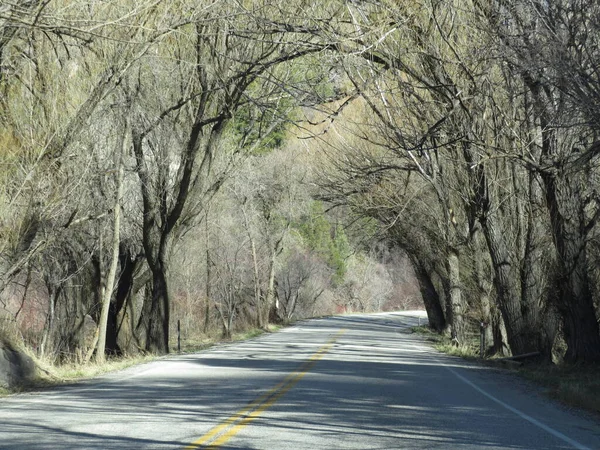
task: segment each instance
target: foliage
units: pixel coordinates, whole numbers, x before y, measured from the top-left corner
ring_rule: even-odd
[[[333,224],[328,220],[324,210],[324,203],[315,200],[312,204],[309,212],[296,223],[292,225],[305,242],[308,248],[324,259],[326,262],[335,272],[334,281],[339,284],[344,278],[347,268],[347,260],[351,254],[351,250],[343,227],[339,224]]]
[[[59,2],[25,2],[18,8],[7,5],[0,23],[0,298],[2,310],[20,330],[14,334],[41,353],[64,359],[94,354],[91,338],[99,320],[99,298],[110,298],[108,352],[169,351],[173,312],[184,317],[186,330],[201,321],[203,333],[235,333],[298,316],[408,304],[415,291],[397,285],[417,285],[433,322],[466,348],[475,319],[489,323],[489,352],[516,353],[538,350],[550,359],[557,342],[564,342],[563,360],[570,362],[600,361],[598,245],[600,222],[598,154],[598,7],[593,1],[558,1],[539,9],[532,0],[517,0],[513,9],[494,3],[448,1],[312,2],[152,2],[66,0]],[[103,292],[109,284],[111,255],[118,259],[115,290]],[[390,267],[410,261],[415,268],[399,278]],[[380,243],[407,256],[393,259]],[[119,185],[123,188],[123,203],[114,202]],[[116,166],[125,169],[121,184]]]

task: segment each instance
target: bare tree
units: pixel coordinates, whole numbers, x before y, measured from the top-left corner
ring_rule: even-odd
[[[494,2],[485,5],[476,3],[487,23],[490,34],[495,37],[496,50],[508,63],[510,77],[517,78],[523,87],[520,99],[525,119],[530,129],[533,153],[528,166],[543,182],[545,201],[551,224],[550,231],[557,258],[557,285],[559,293],[556,305],[563,319],[563,327],[568,347],[565,359],[570,362],[600,360],[600,338],[588,270],[587,241],[597,219],[596,188],[592,176],[598,151],[597,132],[597,19],[597,5],[593,2],[543,2],[523,0],[508,8]]]
[[[133,145],[142,192],[144,213],[143,236],[145,255],[153,276],[151,308],[148,312],[148,327],[147,349],[163,353],[168,351],[169,299],[167,275],[172,242],[178,232],[179,227],[198,214],[222,184],[237,155],[247,150],[244,137],[229,142],[226,132],[246,107],[255,106],[264,111],[277,111],[283,99],[294,94],[285,88],[286,71],[281,73],[276,70],[290,61],[321,50],[322,46],[305,39],[301,42],[284,29],[262,26],[260,21],[240,4],[225,6],[217,3],[196,10],[190,25],[179,30],[186,39],[174,46],[165,41],[174,54],[171,73],[163,67],[140,67],[137,79],[145,81],[134,85],[142,94],[141,99],[154,99],[139,104],[133,126]],[[155,83],[177,84],[179,92],[156,98]],[[276,5],[270,5],[262,12],[277,14]],[[219,160],[224,163],[219,170],[216,165]],[[180,74],[174,83],[173,73]],[[268,115],[262,114],[262,120],[268,120]],[[271,127],[265,127],[265,136]]]

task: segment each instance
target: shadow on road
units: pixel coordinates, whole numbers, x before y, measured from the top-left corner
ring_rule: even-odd
[[[500,436],[494,429],[503,418],[484,398],[465,404],[467,385],[460,386],[441,398],[433,387],[445,386],[450,374],[440,363],[437,355],[415,337],[398,332],[414,323],[406,318],[345,316],[307,322],[292,330],[201,354],[176,357],[137,377],[89,385],[60,392],[41,395],[27,406],[17,405],[14,409],[1,407],[0,449],[61,450],[65,449],[182,448],[272,387],[314,354],[328,337],[342,328],[347,330],[323,358],[316,363],[305,377],[249,427],[261,426],[280,438],[270,448],[309,448],[313,438],[338,444],[328,448],[356,448],[356,442],[372,442],[371,448],[455,448],[466,444],[471,448],[529,448],[515,443],[507,447],[506,436]],[[230,450],[257,448],[260,438],[246,440],[241,437],[222,447]],[[25,419],[16,412],[29,408]],[[151,433],[165,426],[165,432]],[[131,430],[140,430],[136,439]],[[465,364],[456,359],[456,367]],[[304,436],[305,446],[297,437]],[[260,448],[270,447],[263,441]]]

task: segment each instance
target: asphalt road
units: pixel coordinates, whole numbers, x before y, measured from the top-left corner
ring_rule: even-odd
[[[70,387],[0,399],[0,449],[193,449],[197,448],[244,449],[552,449],[600,449],[600,423],[547,400],[525,382],[503,371],[485,368],[437,353],[409,329],[418,322],[415,315],[392,314],[356,315],[313,320],[250,341],[222,346],[199,354],[175,356]]]

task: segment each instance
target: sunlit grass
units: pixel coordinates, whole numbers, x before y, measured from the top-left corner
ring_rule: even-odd
[[[279,325],[269,324],[268,329],[269,330],[265,330],[260,328],[253,328],[244,332],[234,334],[232,338],[233,341],[237,341],[251,339],[262,335],[268,332],[276,332],[283,327]]]
[[[205,350],[223,342],[233,342],[242,341],[258,337],[266,333],[276,332],[285,326],[279,325],[269,324],[268,331],[260,328],[253,328],[237,333],[233,333],[231,339],[228,339],[221,337],[202,335],[182,339],[181,344],[181,353],[192,353]],[[176,343],[172,346],[173,353],[177,353],[177,346]]]
[[[420,326],[416,326],[411,328],[411,332],[419,334],[425,337],[428,341],[433,342],[440,342],[444,340],[444,336],[434,331],[426,325],[422,325]]]
[[[137,356],[128,356],[114,357],[107,359],[105,363],[99,364],[92,361],[86,363],[74,361],[56,365],[46,360],[35,359],[38,369],[36,377],[25,385],[8,389],[0,387],[0,397],[18,393],[70,383],[92,378],[108,373],[121,370],[158,359],[157,355],[139,355]],[[248,340],[262,335],[268,332],[276,332],[284,326],[278,325],[269,325],[268,330],[254,328],[238,333],[234,333],[230,341],[217,337],[200,335],[193,339],[181,340],[181,353],[191,353],[205,350],[224,341],[231,342]],[[172,354],[177,354],[176,344],[171,347]]]
[[[418,327],[413,327],[412,331],[425,337],[427,341],[431,342],[435,349],[443,353],[468,359],[479,359],[479,342],[476,337],[472,337],[463,345],[457,345],[447,336],[437,333],[426,326],[420,326]]]
[[[202,351],[212,347],[220,340],[204,336],[198,336],[198,337],[183,339],[181,343],[181,353],[193,353]],[[177,349],[176,344],[172,347],[173,354],[177,353]]]
[[[262,335],[266,332],[265,331],[259,328],[255,328],[248,330],[241,333],[234,333],[232,337],[232,341],[241,341],[254,338]]]
[[[461,357],[467,359],[475,359],[479,358],[478,350],[477,352],[474,351],[472,346],[457,346],[448,341],[448,343],[444,342],[445,343],[440,343],[434,346],[438,351],[445,353],[449,355]]]
[[[142,355],[135,356],[111,358],[101,365],[94,362],[85,363],[71,362],[57,365],[45,360],[34,358],[37,369],[36,377],[18,386],[7,388],[0,387],[0,397],[18,393],[26,392],[79,381],[95,377],[107,373],[121,370],[157,359],[156,355]]]
[[[38,379],[33,382],[33,386],[47,386],[71,382],[95,377],[107,373],[121,370],[157,359],[156,355],[139,355],[135,356],[130,356],[110,358],[104,363],[99,364],[94,362],[82,363],[72,362],[59,365],[53,365],[46,362],[38,362],[39,369],[39,374]]]

